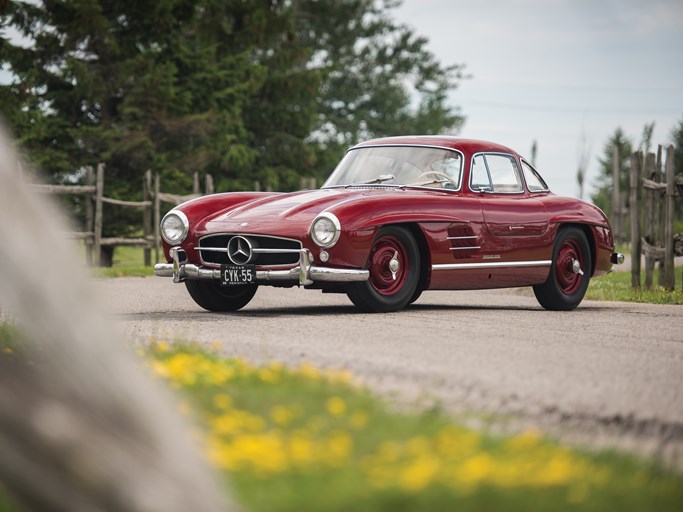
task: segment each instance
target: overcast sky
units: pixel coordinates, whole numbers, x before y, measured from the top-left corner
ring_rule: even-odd
[[[656,122],[653,143],[669,144],[672,127],[683,118],[683,0],[404,0],[402,6],[393,13],[395,17],[429,39],[429,48],[443,64],[463,63],[471,76],[451,96],[452,104],[461,106],[467,120],[459,135],[490,140],[506,144],[529,158],[533,139],[538,143],[537,167],[555,192],[565,195],[577,195],[576,173],[581,135],[584,131],[591,156],[588,171],[588,195],[598,172],[598,162],[607,139],[620,126],[637,146],[640,142],[644,123]]]

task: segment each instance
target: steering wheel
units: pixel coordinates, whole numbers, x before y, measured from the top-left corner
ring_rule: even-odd
[[[452,184],[454,189],[458,189],[458,185],[456,181],[452,177],[445,173],[438,171],[433,170],[429,170],[422,173],[418,176],[418,180],[429,175],[437,176],[438,177],[442,177]],[[441,181],[439,180],[433,180],[436,181]]]

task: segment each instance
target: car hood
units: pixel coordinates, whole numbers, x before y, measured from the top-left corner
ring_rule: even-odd
[[[251,230],[263,226],[269,226],[287,224],[291,226],[304,225],[306,230],[317,215],[331,206],[355,199],[360,196],[376,193],[381,191],[335,188],[280,194],[260,198],[225,209],[208,217],[198,226],[198,230],[211,232],[220,231]]]

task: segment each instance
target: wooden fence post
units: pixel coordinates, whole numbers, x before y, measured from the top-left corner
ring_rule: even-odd
[[[205,194],[208,195],[213,194],[215,190],[214,181],[213,176],[210,174],[206,174],[205,177]]]
[[[655,204],[656,234],[658,244],[663,245],[664,237],[664,232],[663,207],[666,201],[661,201],[662,197],[662,194],[658,194]],[[659,183],[663,182],[663,162],[662,158],[663,152],[663,148],[660,143],[658,146],[656,161],[656,176],[655,181]],[[658,277],[658,286],[663,288],[664,282],[664,259],[660,258],[658,261],[659,270]]]
[[[642,153],[636,152],[631,157],[630,182],[630,199],[629,203],[630,217],[631,245],[631,261],[632,283],[632,288],[640,288],[641,282],[640,278],[641,262],[641,252],[642,254],[640,235],[640,210],[638,200],[638,194],[640,186],[640,165]]]
[[[151,203],[153,197],[152,190],[152,172],[149,168],[145,173],[143,181],[143,201],[150,201],[150,206],[143,209],[143,237],[150,240],[149,246],[144,248],[144,266],[151,266],[151,249],[154,245],[153,238],[153,229],[152,225],[153,213],[153,203]]]
[[[620,191],[620,171],[619,150],[617,145],[615,144],[612,149],[613,167],[613,180],[612,203],[613,229],[614,227],[615,238],[617,242],[624,242],[624,230],[622,214]]]
[[[95,203],[94,228],[94,248],[93,248],[96,267],[100,265],[101,250],[103,203],[104,181],[105,163],[98,163],[97,168],[96,182]]]
[[[654,206],[658,201],[658,192],[650,188],[646,188],[644,192],[644,214],[645,218],[644,233],[644,239],[646,244],[653,247],[657,245],[656,240],[656,219],[654,215],[655,210]],[[645,289],[652,289],[654,269],[656,258],[651,252],[645,251]],[[648,153],[645,165],[645,177],[649,180],[655,180],[655,153]]]
[[[198,172],[194,172],[193,177],[193,194],[199,194],[201,193],[200,189],[199,178],[199,174]]]
[[[88,266],[93,266],[93,251],[94,235],[95,231],[94,226],[94,204],[95,194],[89,194],[85,196],[85,231],[93,234],[85,238],[85,250],[86,262]],[[95,186],[95,174],[91,165],[86,167],[85,186]]]
[[[667,149],[666,160],[666,190],[665,223],[664,244],[665,244],[664,267],[664,288],[668,290],[674,290],[675,286],[674,253],[674,240],[673,236],[674,220],[674,196],[675,192],[674,181],[674,148],[671,144]]]
[[[160,230],[160,175],[157,173],[154,180],[154,199],[153,203],[154,213],[154,247],[155,261],[159,261]]]

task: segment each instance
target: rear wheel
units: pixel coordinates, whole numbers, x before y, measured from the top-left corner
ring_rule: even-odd
[[[201,307],[209,311],[218,312],[226,312],[235,311],[240,309],[248,304],[256,293],[258,286],[223,286],[218,283],[209,281],[186,280],[185,284],[188,291],[193,300]]]
[[[381,228],[372,245],[366,266],[370,274],[368,281],[349,284],[346,289],[348,297],[359,309],[369,312],[387,312],[399,310],[406,306],[416,294],[419,279],[420,257],[417,243],[411,233],[402,227],[394,226]]]
[[[547,310],[567,311],[576,308],[582,300],[588,287],[592,266],[591,254],[586,236],[581,229],[573,227],[560,229],[556,238],[553,251],[553,259],[550,273],[545,283],[533,287],[534,293],[538,301]]]

